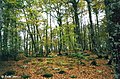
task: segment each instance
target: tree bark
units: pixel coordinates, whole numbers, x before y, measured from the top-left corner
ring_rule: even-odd
[[[2,53],[2,7],[0,7],[0,56]],[[2,0],[0,0],[0,4],[3,4]]]
[[[79,1],[77,2],[74,0],[70,3],[72,3],[74,10],[74,14],[75,20],[74,18],[75,22],[75,26],[76,24],[75,31],[76,37],[75,37],[77,41],[78,48],[80,48],[81,43],[80,32],[80,26],[78,14],[78,6],[77,6]]]
[[[95,51],[95,47],[96,43],[95,45],[94,35],[94,31],[92,19],[91,9],[90,2],[87,1],[89,14],[90,27],[91,39],[92,47],[92,51]]]

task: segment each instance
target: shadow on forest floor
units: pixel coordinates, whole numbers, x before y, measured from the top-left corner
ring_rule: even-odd
[[[1,75],[7,71],[10,70],[14,70],[14,68],[12,68],[16,65],[16,61],[0,61],[0,75]]]

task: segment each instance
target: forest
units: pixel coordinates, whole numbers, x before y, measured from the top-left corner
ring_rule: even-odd
[[[0,79],[120,79],[120,0],[0,0]]]

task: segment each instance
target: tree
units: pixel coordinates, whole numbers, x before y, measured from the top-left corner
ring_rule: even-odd
[[[76,43],[77,47],[80,48],[81,41],[80,32],[80,26],[79,19],[78,14],[79,16],[78,11],[78,6],[79,0],[70,0],[67,2],[72,3],[73,10],[74,14],[74,18],[72,19],[75,19],[75,23],[76,27],[75,26],[75,31],[74,31],[76,35],[75,38],[77,42]]]
[[[63,22],[62,21],[64,13],[64,8],[62,8],[66,5],[65,4],[64,2],[59,0],[57,1],[52,0],[54,1],[51,2],[54,7],[52,7],[52,11],[53,11],[57,14],[53,16],[57,19],[57,23],[59,27],[57,27],[59,30],[58,34],[59,32],[58,37],[58,52],[60,56],[61,54],[61,52],[63,47],[63,43],[62,34],[63,36],[62,28]]]
[[[88,5],[89,16],[90,26],[91,39],[92,45],[92,51],[98,52],[94,50],[96,50],[96,45],[95,40],[94,36],[95,38],[94,33],[95,35],[93,25],[92,16],[91,11],[92,13],[91,8],[91,4],[90,6],[91,0],[86,0]]]
[[[2,30],[3,24],[2,26],[3,21],[1,20],[3,20],[2,16],[3,12],[2,11],[3,7],[2,9],[3,5],[3,1],[1,0],[0,1],[0,5],[1,3],[0,8],[0,55],[1,57],[2,49]]]
[[[109,34],[109,42],[110,46],[109,44],[110,48],[109,46],[110,49],[109,49],[113,56],[112,55],[112,60],[114,57],[116,61],[115,62],[116,66],[115,67],[116,75],[116,79],[120,79],[120,18],[119,20],[120,16],[119,13],[120,15],[120,9],[119,11],[120,7],[120,1],[118,0],[105,0],[106,11],[107,25],[108,30]]]
[[[18,23],[19,18],[16,16],[19,16],[20,8],[22,8],[18,5],[22,2],[10,1],[2,1],[2,6],[1,4],[2,8],[1,6],[2,14],[2,21],[3,19],[2,24],[2,26],[0,32],[1,33],[3,34],[0,34],[2,38],[0,38],[1,39],[1,43],[0,44],[1,44],[2,54],[1,52],[2,56],[2,59],[7,60],[10,58],[16,59],[16,57],[18,53],[19,49],[21,45],[21,36],[20,38],[18,27],[19,29],[19,21]],[[4,6],[3,4],[4,2]]]

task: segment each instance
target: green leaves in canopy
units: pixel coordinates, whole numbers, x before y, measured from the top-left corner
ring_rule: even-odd
[[[98,13],[98,11],[103,11],[105,9],[104,0],[99,0],[101,1],[95,0],[92,2],[93,11],[96,13]]]

